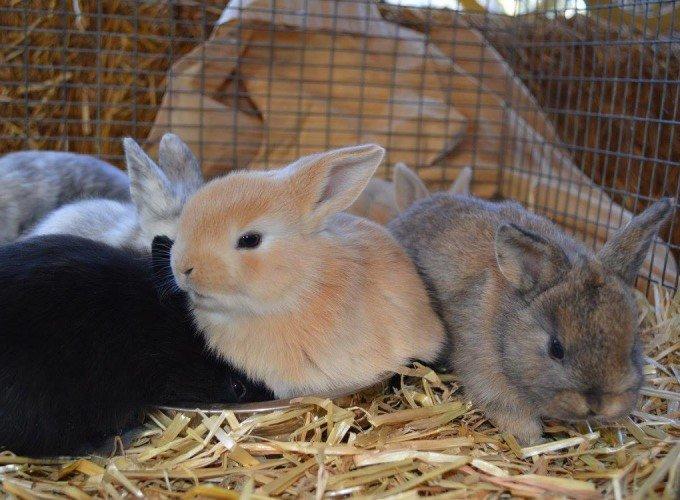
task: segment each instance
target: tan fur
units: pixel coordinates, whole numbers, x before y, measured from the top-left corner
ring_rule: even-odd
[[[306,159],[278,172],[236,172],[207,184],[187,202],[180,219],[178,236],[172,251],[172,269],[181,287],[189,291],[196,320],[214,350],[255,379],[264,381],[279,397],[324,392],[340,389],[354,389],[374,383],[413,358],[431,363],[440,353],[445,341],[444,331],[412,262],[385,229],[372,222],[344,214],[334,214],[352,203],[379,163],[383,151],[376,157],[377,146],[336,151]],[[262,245],[252,250],[235,248],[240,235],[248,231],[262,232]],[[349,167],[334,187],[324,184],[329,178],[324,174],[345,162]],[[193,267],[189,277],[183,273]]]
[[[381,225],[385,225],[397,216],[399,211],[395,201],[394,185],[391,182],[375,178],[370,180],[366,188],[347,211],[348,213],[374,221]]]
[[[570,420],[619,418],[629,412],[635,403],[642,379],[640,338],[637,333],[637,310],[631,286],[654,235],[672,210],[668,200],[658,202],[617,233],[600,254],[595,255],[544,218],[531,214],[515,203],[490,203],[475,198],[438,194],[416,204],[390,224],[389,228],[415,261],[441,312],[452,341],[451,365],[460,377],[467,392],[502,430],[511,432],[524,443],[534,442],[541,437],[541,416]],[[557,339],[564,348],[564,359],[550,357],[551,339]]]
[[[381,179],[371,179],[367,187],[347,211],[348,213],[371,220],[385,226],[403,210],[407,208],[416,201],[430,195],[429,191],[418,175],[401,162],[395,166],[393,173],[393,182],[386,181]],[[448,191],[453,194],[469,195],[472,176],[472,171],[471,167],[464,167]],[[401,185],[404,189],[396,189]]]

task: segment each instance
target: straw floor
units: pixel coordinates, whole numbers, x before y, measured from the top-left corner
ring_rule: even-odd
[[[288,410],[239,418],[229,411],[216,416],[150,413],[143,434],[126,449],[121,448],[111,457],[92,456],[79,459],[43,460],[18,457],[6,452],[0,455],[0,489],[19,498],[49,498],[65,496],[74,498],[134,496],[173,498],[233,498],[355,496],[410,498],[424,494],[451,497],[497,498],[504,493],[521,497],[618,498],[677,498],[680,485],[680,293],[673,299],[658,291],[654,307],[640,296],[642,329],[646,345],[646,382],[641,403],[632,416],[617,424],[602,428],[547,422],[547,443],[521,449],[512,436],[500,434],[464,397],[454,375],[437,375],[424,366],[403,370],[399,388],[376,389],[337,402],[316,398],[305,398]]]

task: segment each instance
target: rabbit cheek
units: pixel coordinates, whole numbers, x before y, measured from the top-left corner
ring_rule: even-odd
[[[602,398],[601,409],[597,416],[605,420],[613,420],[626,415],[634,408],[637,398],[637,391],[630,390],[620,394],[607,394]]]
[[[545,416],[565,420],[581,420],[589,417],[590,408],[585,398],[579,392],[570,390],[564,390],[558,392],[545,407],[543,413]]]

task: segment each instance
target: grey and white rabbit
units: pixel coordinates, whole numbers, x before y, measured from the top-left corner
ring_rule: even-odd
[[[112,165],[92,156],[65,152],[47,151],[27,151],[6,154],[0,158],[0,244],[13,241],[28,230],[49,213],[61,206],[76,200],[99,198],[129,202],[129,181],[124,173]]]
[[[199,163],[191,151],[179,137],[173,134],[165,134],[159,143],[159,165],[140,156],[142,150],[130,139],[125,139],[124,146],[130,184],[131,202],[121,202],[103,199],[86,200],[62,206],[47,216],[28,233],[27,237],[50,234],[69,234],[99,241],[118,247],[126,247],[148,252],[155,234],[164,234],[173,239],[177,219],[184,203],[204,182]],[[155,192],[165,195],[148,198],[146,192],[139,189],[141,183],[153,184]],[[141,227],[155,227],[158,232],[153,234],[146,233]]]
[[[515,202],[493,203],[471,197],[437,194],[414,204],[388,226],[413,259],[447,328],[452,345],[450,360],[470,397],[485,410],[488,417],[502,430],[511,432],[524,443],[536,442],[542,435],[541,416],[569,420],[596,419],[613,420],[629,413],[636,401],[642,382],[641,342],[638,334],[636,306],[632,286],[656,232],[673,211],[670,199],[659,200],[617,232],[596,255],[546,219],[531,213]]]

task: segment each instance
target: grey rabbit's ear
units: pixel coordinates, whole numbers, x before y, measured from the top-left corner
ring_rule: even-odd
[[[130,192],[132,200],[137,209],[140,225],[143,231],[152,237],[158,234],[167,234],[173,237],[174,231],[168,234],[168,226],[177,221],[184,201],[174,188],[171,182],[163,171],[159,167],[141,148],[132,138],[125,138],[123,142],[126,160],[127,169],[130,180]]]
[[[192,194],[200,188],[204,183],[203,175],[198,161],[188,146],[177,135],[170,133],[165,133],[161,139],[159,146],[159,166],[167,176],[171,183],[177,186],[182,186],[188,194]]]
[[[472,177],[472,169],[469,167],[464,167],[460,172],[454,182],[449,189],[449,193],[457,195],[469,195]]]
[[[654,237],[664,223],[669,217],[674,209],[670,198],[664,198],[653,204],[640,214],[632,218],[628,224],[617,231],[605,244],[598,255],[605,268],[621,277],[626,283],[633,285],[643,262],[648,252]]]
[[[553,286],[568,271],[570,264],[565,252],[555,243],[513,224],[503,224],[497,230],[495,236],[495,251],[497,264],[501,273],[514,288],[523,293],[537,294]]]
[[[403,163],[399,162],[394,166],[393,179],[395,191],[395,200],[397,207],[401,212],[410,206],[416,201],[430,195],[429,191],[424,183],[416,173]]]

